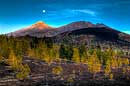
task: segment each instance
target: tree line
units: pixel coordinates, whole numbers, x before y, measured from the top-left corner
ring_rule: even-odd
[[[30,58],[40,59],[40,60],[44,61],[49,64],[48,65],[52,63],[52,62],[59,61],[59,62],[64,59],[64,60],[68,60],[74,62],[78,64],[85,64],[87,65],[86,70],[87,68],[89,72],[93,74],[93,78],[94,77],[96,76],[94,75],[102,70],[104,70],[105,75],[111,78],[113,77],[112,70],[113,69],[119,68],[123,68],[124,73],[128,71],[126,70],[129,70],[129,59],[127,58],[121,58],[117,56],[122,52],[119,52],[112,50],[114,49],[108,48],[108,49],[103,51],[99,48],[89,48],[89,49],[83,44],[78,45],[78,46],[62,44],[55,44],[51,39],[47,38],[39,38],[31,37],[33,38],[27,37],[18,38],[12,37],[8,37],[3,35],[1,36],[0,37],[0,66],[3,62],[4,63],[8,64],[11,68],[17,72],[16,74],[16,78],[23,79],[27,77],[30,73],[31,72],[29,67],[28,64],[23,64],[23,58],[24,56],[28,56]],[[60,70],[62,70],[61,67]]]

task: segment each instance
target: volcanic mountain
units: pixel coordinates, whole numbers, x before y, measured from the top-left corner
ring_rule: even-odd
[[[88,43],[94,41],[98,43],[101,42],[105,41],[104,42],[114,43],[126,45],[130,45],[130,35],[123,33],[108,26],[101,23],[93,24],[89,22],[81,21],[77,22],[74,22],[72,23],[58,28],[57,31],[59,31],[59,34],[55,36],[54,36],[53,40],[54,38],[56,42],[61,43],[70,43],[74,44],[78,43],[76,44]]]
[[[57,29],[60,33],[66,32],[67,31],[71,31],[84,28],[95,27],[95,25],[90,22],[82,21],[76,21],[78,22],[73,22],[67,25],[62,26]]]
[[[10,35],[15,36],[16,36],[16,37],[29,35],[30,36],[35,36],[39,37],[43,35],[45,35],[43,34],[51,30],[53,31],[55,29],[53,27],[49,26],[43,22],[41,21],[38,22],[29,27],[25,28],[22,29],[8,34],[8,36],[12,36]]]
[[[12,36],[11,35],[16,37],[29,35],[30,36],[42,37],[46,36],[47,37],[51,37],[67,31],[71,31],[79,29],[91,27],[95,27],[95,25],[89,22],[83,21],[74,22],[67,25],[66,25],[56,28],[50,26],[41,21],[40,22],[36,22],[38,23],[32,25],[32,26],[25,28],[22,29],[8,34],[8,36]]]
[[[16,37],[25,36],[27,35],[40,38],[45,37],[58,37],[55,39],[63,39],[64,41],[64,36],[66,37],[68,35],[91,35],[95,36],[100,39],[107,40],[116,40],[120,39],[122,40],[129,41],[130,43],[130,35],[123,33],[112,28],[101,23],[94,24],[90,22],[82,21],[73,22],[69,24],[56,28],[50,26],[41,21],[40,22],[36,22],[38,23],[32,25],[32,26],[25,28],[22,29],[11,33],[7,34],[8,36],[12,36],[11,35]]]

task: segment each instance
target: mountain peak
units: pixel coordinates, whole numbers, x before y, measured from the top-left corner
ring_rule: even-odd
[[[12,33],[9,33],[8,36],[12,35],[13,34],[15,36],[20,36],[31,35],[36,33],[40,33],[43,32],[44,33],[54,29],[55,28],[51,27],[43,22],[44,21],[39,21],[29,27],[25,28],[23,28]]]
[[[83,21],[79,21],[75,22],[70,23],[72,24],[93,24],[91,22]]]
[[[51,28],[51,27],[47,25],[47,24],[42,21],[39,21],[37,22],[31,26],[31,28],[44,29],[46,29]]]
[[[97,23],[96,26],[97,27],[109,27],[104,24],[102,23]]]
[[[63,33],[63,32],[67,31],[71,31],[84,28],[94,27],[95,25],[90,22],[84,21],[75,21],[77,22],[73,22],[69,24],[65,25],[61,27],[59,27],[58,31]]]
[[[80,27],[78,28],[82,27],[81,28],[91,27],[96,26],[90,22],[84,21],[76,21],[78,22],[73,22],[70,24],[69,25],[76,27]]]
[[[39,24],[39,25],[43,24],[48,25],[46,24],[42,21],[39,21],[34,24]]]

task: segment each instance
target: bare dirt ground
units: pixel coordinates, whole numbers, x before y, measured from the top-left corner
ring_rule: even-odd
[[[107,86],[114,85],[119,86],[130,85],[130,82],[126,80],[123,80],[123,78],[119,80],[110,80],[103,77],[105,77],[103,71],[100,72],[96,74],[95,78],[93,80],[93,76],[92,74],[88,72],[86,64],[78,64],[68,61],[57,62],[53,62],[53,63],[49,65],[43,61],[30,58],[26,57],[23,59],[23,63],[27,63],[29,66],[31,70],[31,72],[27,78],[23,80],[19,80],[14,77],[15,75],[14,71],[12,71],[6,64],[0,65],[0,86],[87,86],[94,86],[92,85],[101,86]],[[57,75],[52,73],[52,69],[57,66],[61,66],[63,69],[62,73]],[[129,72],[128,74],[130,74]],[[115,72],[116,74],[116,71]]]

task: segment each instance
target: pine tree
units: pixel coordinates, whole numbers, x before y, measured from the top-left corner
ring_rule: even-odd
[[[80,57],[84,57],[84,56],[86,52],[86,48],[84,44],[81,44],[80,48],[79,46],[79,51]]]
[[[95,75],[96,73],[101,71],[101,64],[97,56],[96,51],[95,49],[93,53],[90,57],[89,56],[87,63],[88,69],[92,74],[93,72],[93,78],[95,78]]]
[[[105,56],[106,54],[105,66],[109,60],[110,64],[111,64],[111,68],[115,68],[114,69],[119,67],[119,65],[118,61],[119,63],[116,52],[110,48],[106,51]]]
[[[53,45],[53,56],[55,56],[53,57],[54,59],[56,59],[56,60],[60,60],[59,56],[61,56],[59,55],[59,49],[60,49],[60,46],[57,45],[55,44],[55,45]],[[55,57],[55,58],[54,57]]]
[[[28,48],[27,55],[30,57],[35,57],[36,56],[34,50],[35,49]]]
[[[86,63],[89,56],[89,52],[88,54],[87,49],[83,54],[81,58],[81,62],[84,63]]]
[[[77,62],[75,63],[80,63],[80,57],[78,48],[73,48],[73,52],[72,61]]]
[[[122,58],[119,58],[117,59],[118,67],[122,67]]]
[[[118,68],[118,63],[117,56],[115,51],[111,50],[111,64],[112,68]]]
[[[105,74],[105,76],[109,77],[111,79],[110,75],[111,77],[110,73],[111,75],[111,64],[109,60],[108,60],[106,64],[106,66],[104,70]]]
[[[113,80],[113,75],[114,74],[110,73],[109,78],[111,80]]]
[[[26,64],[22,65],[18,65],[20,66],[19,72],[16,74],[16,78],[20,79],[21,80],[25,79],[29,74],[31,72],[29,66]]]
[[[7,62],[12,68],[16,70],[18,66],[18,62],[19,62],[13,50],[10,50],[9,58],[8,58]]]
[[[105,68],[105,74],[109,74],[111,71],[111,65],[109,61],[108,61]]]
[[[59,55],[61,59],[66,59],[71,60],[72,59],[73,51],[73,47],[72,46],[62,45],[64,44],[60,45],[60,47],[59,51],[60,55]]]
[[[1,54],[1,51],[0,53],[0,63],[2,63],[3,57]]]
[[[122,64],[125,64],[123,65],[128,66],[129,64],[129,59],[127,58],[122,58]]]

